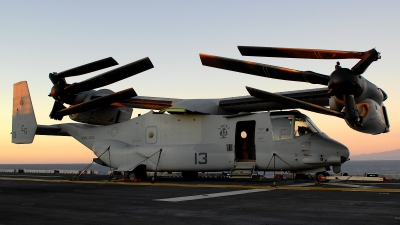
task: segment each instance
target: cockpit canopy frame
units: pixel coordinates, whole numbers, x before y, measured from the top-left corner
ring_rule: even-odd
[[[298,111],[288,111],[284,112],[271,112],[270,116],[272,129],[273,140],[284,140],[296,138],[304,135],[316,133],[321,133],[317,126],[313,123],[311,119]]]

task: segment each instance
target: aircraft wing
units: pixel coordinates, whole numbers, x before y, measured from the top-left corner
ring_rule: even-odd
[[[222,114],[233,114],[241,112],[251,112],[275,110],[293,109],[293,106],[282,103],[270,101],[250,96],[242,96],[229,98],[215,99],[182,99],[155,97],[137,96],[111,104],[114,106],[146,109],[155,110],[159,110],[171,108],[178,108],[195,113],[209,114],[213,115]],[[314,89],[291,91],[274,93],[284,96],[311,103],[322,106],[329,106],[329,99],[327,95],[328,89],[326,88],[317,88],[319,89]]]
[[[180,99],[165,98],[157,97],[136,96],[116,103],[112,104],[114,106],[136,108],[146,109],[159,110],[171,107],[176,103],[182,100]]]
[[[146,109],[157,110],[162,110],[164,109],[172,113],[175,111],[175,113],[189,112],[193,113],[208,114],[214,115],[218,114],[218,105],[219,99],[179,99],[171,98],[153,97],[138,96],[111,104],[114,106],[126,107]],[[183,109],[183,111],[180,110],[176,111],[173,109]]]
[[[250,112],[263,111],[276,110],[293,109],[293,107],[287,104],[277,102],[269,101],[262,99],[250,96],[244,96],[242,97],[237,97],[231,98],[221,99],[219,103],[220,108],[226,111],[234,113],[243,112]],[[322,106],[329,106],[329,99],[327,95],[328,88],[318,88],[318,89],[296,90],[298,91],[280,92],[274,94],[276,94],[300,100]]]

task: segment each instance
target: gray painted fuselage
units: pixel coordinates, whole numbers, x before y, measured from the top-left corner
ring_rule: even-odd
[[[219,115],[162,114],[158,114],[151,112],[122,123],[104,126],[96,126],[80,124],[59,124],[62,133],[68,133],[88,148],[106,164],[121,171],[129,171],[141,164],[146,166],[146,170],[155,171],[157,166],[157,171],[224,171],[231,170],[238,158],[235,149],[239,148],[235,139],[241,138],[238,134],[237,123],[243,121],[255,121],[255,128],[251,137],[254,145],[254,158],[257,170],[274,170],[271,160],[275,152],[280,159],[275,159],[275,170],[319,171],[328,166],[341,164],[341,157],[349,158],[349,150],[343,145],[320,132],[310,133],[299,136],[295,135],[295,127],[289,124],[287,139],[277,139],[273,133],[278,129],[271,127],[271,116],[269,112],[252,114],[230,118]],[[290,111],[285,114],[290,116],[294,112]],[[296,113],[304,117],[305,115]]]

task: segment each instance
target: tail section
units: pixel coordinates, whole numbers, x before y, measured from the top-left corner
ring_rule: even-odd
[[[29,91],[27,81],[22,81],[14,84],[13,97],[13,102],[12,125],[12,143],[19,144],[23,144],[32,143],[37,129],[37,125],[32,103]]]

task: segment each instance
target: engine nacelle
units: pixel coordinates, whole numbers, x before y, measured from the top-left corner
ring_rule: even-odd
[[[368,99],[372,99],[373,100],[379,105],[385,100],[384,92],[380,89],[374,84],[368,81],[367,79],[363,78],[362,79],[363,83],[363,87],[364,87],[362,92],[361,95],[356,98],[356,103],[359,103],[364,101]]]
[[[356,96],[355,97],[355,102],[358,104],[370,99],[374,100],[378,105],[382,104],[383,101],[386,100],[387,96],[384,92],[375,85],[366,79],[362,77],[361,79],[362,87],[362,91],[360,95]],[[330,109],[340,112],[344,107],[345,104],[342,96],[331,96],[329,99],[329,103]]]
[[[356,104],[357,109],[359,114],[362,118],[361,127],[353,126],[346,120],[346,122],[351,128],[360,132],[372,134],[377,134],[389,132],[389,123],[387,114],[384,104],[380,105],[375,101],[370,99],[366,99],[366,100],[360,103]]]
[[[127,108],[108,106],[109,107],[104,107],[96,110],[80,113],[70,115],[69,117],[73,120],[78,122],[91,124],[98,125],[108,125],[123,122],[130,120],[132,115],[133,109],[131,108]]]
[[[69,116],[72,120],[83,123],[98,125],[108,125],[123,122],[130,120],[132,115],[133,110],[132,108],[118,107],[108,106],[106,107],[102,107],[98,109],[86,112],[81,113],[73,114]],[[114,93],[114,92],[108,89],[100,89],[102,90],[93,91],[93,90],[77,94],[76,98],[73,104],[77,104],[90,101],[97,97],[107,96],[108,95]]]

